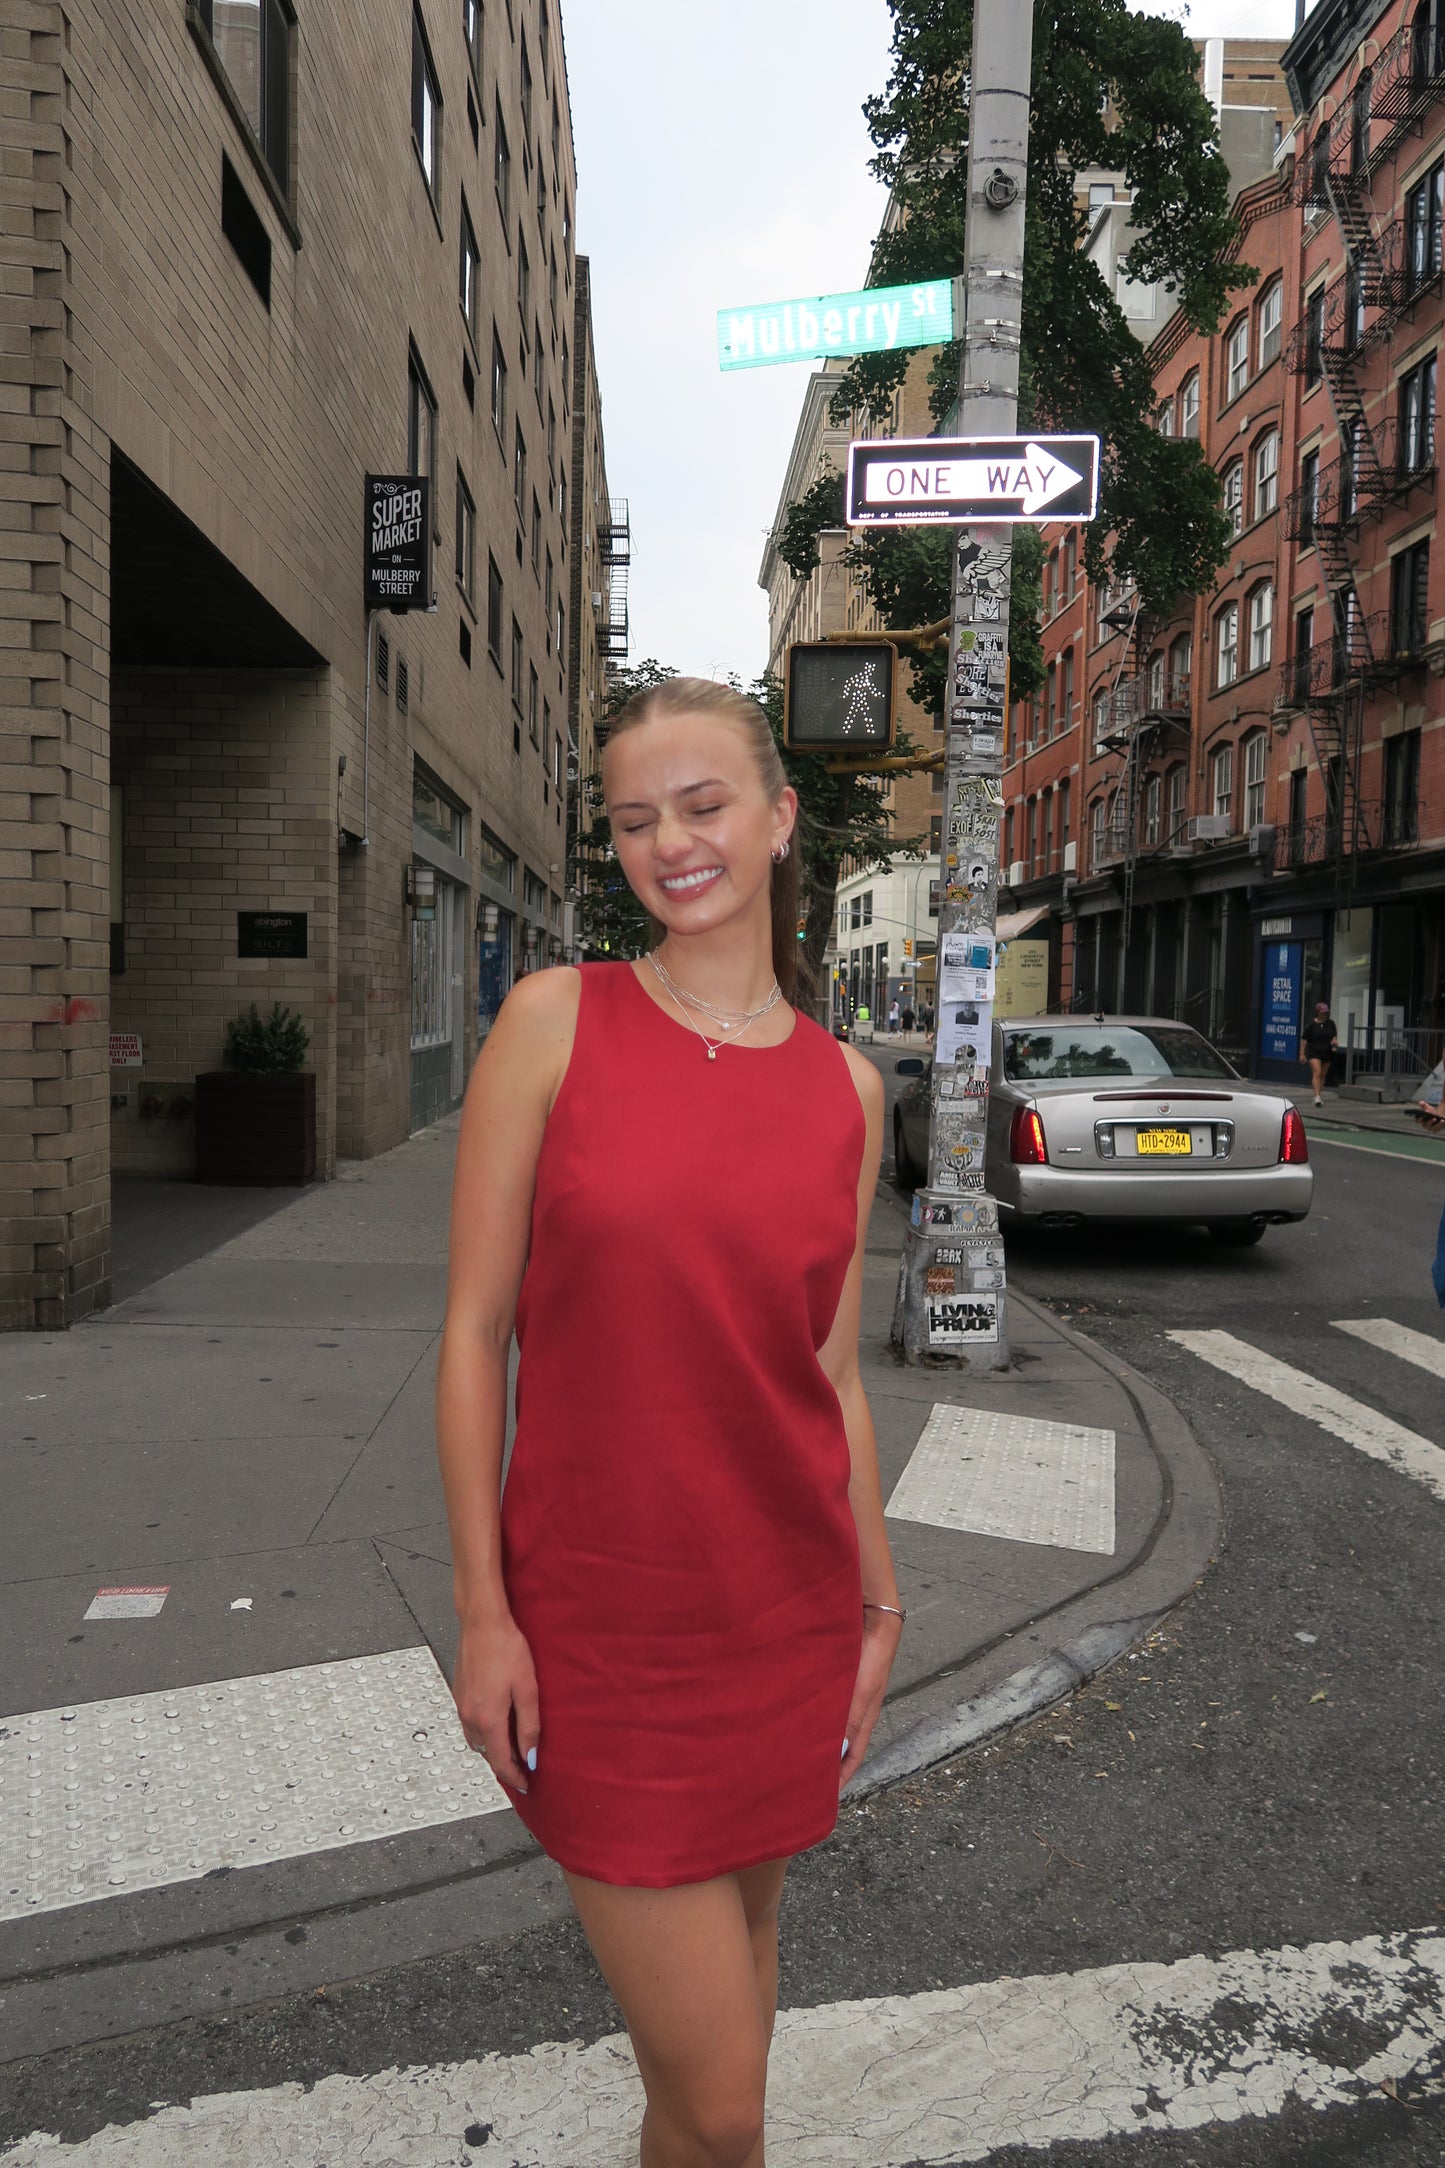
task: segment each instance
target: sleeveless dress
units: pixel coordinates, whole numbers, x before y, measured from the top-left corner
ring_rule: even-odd
[[[859,1550],[848,1494],[850,1455],[838,1396],[815,1357],[832,1326],[855,1242],[865,1120],[844,1055],[828,1033],[800,1014],[788,1040],[771,1048],[724,1047],[711,1062],[698,1035],[651,1000],[626,962],[583,964],[575,1045],[539,1151],[528,1261],[518,1304],[517,1423],[501,1508],[503,1578],[513,1614],[532,1651],[540,1700],[538,1768],[511,1804],[545,1851],[567,1870],[614,1884],[655,1887],[698,1881],[811,1847],[836,1826],[840,1756],[863,1641]]]

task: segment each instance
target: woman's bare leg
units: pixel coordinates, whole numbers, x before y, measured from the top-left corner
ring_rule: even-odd
[[[567,1872],[565,1877],[585,1933],[626,2023],[648,2100],[641,2133],[640,2168],[764,2168],[763,2121],[769,2030],[760,1997],[758,1950],[737,1873],[666,1889],[619,1887]],[[752,1893],[751,1909],[766,1961],[769,1939],[767,1891]],[[776,1995],[775,1939],[771,1978]]]
[[[787,1857],[739,1871],[737,1877],[752,1947],[759,1998],[767,2041],[771,2042],[776,2013],[778,1981],[778,1912],[788,1861]]]

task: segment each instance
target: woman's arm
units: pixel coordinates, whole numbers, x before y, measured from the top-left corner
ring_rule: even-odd
[[[546,1121],[568,1063],[581,984],[574,969],[529,974],[507,997],[476,1062],[466,1093],[459,1133],[452,1194],[446,1316],[440,1352],[436,1400],[438,1452],[451,1539],[455,1605],[461,1630],[453,1690],[468,1743],[484,1748],[498,1778],[525,1792],[523,1763],[539,1737],[535,1679],[527,1646],[511,1617],[501,1571],[500,1488],[506,1425],[508,1356],[528,1244],[536,1165]],[[517,1738],[514,1752],[510,1720],[515,1707]]]
[[[844,1420],[851,1461],[849,1496],[859,1542],[862,1596],[870,1602],[898,1606],[896,1578],[885,1526],[874,1429],[859,1367],[859,1337],[866,1235],[881,1163],[884,1098],[882,1079],[873,1064],[847,1046],[840,1049],[848,1062],[863,1108],[867,1128],[857,1194],[857,1238],[835,1320],[818,1358],[837,1393]],[[840,1786],[861,1763],[881,1706],[901,1632],[901,1621],[888,1611],[868,1610],[864,1612],[864,1645],[849,1718],[848,1749],[840,1765]]]

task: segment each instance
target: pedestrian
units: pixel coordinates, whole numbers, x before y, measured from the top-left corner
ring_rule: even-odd
[[[1445,1056],[1425,1079],[1413,1109],[1431,1129],[1445,1128],[1445,1086]]]
[[[908,1035],[913,1031],[915,1020],[915,1011],[911,1003],[904,1003],[901,1014],[902,1027],[904,1035]]]
[[[935,1028],[935,1014],[934,1005],[931,999],[924,1004],[922,1028],[925,1034],[931,1036]]]
[[[890,1003],[888,1014],[887,1025],[889,1036],[897,1035],[900,1027],[900,1005],[896,997]]]
[[[875,1436],[857,1362],[864,1236],[879,1172],[884,1091],[875,1067],[796,1010],[797,808],[763,711],[726,685],[677,677],[637,694],[610,723],[600,773],[618,864],[659,935],[649,956],[540,970],[507,997],[473,1069],[458,1136],[436,1414],[460,1634],[452,1688],[464,1733],[564,1878],[588,1940],[625,2020],[646,2092],[640,2158],[650,2168],[761,2163],[766,2067],[776,2005],[778,1913],[788,1861],[834,1830],[841,1787],[861,1765],[904,1625],[881,1504]],[[499,1499],[513,1323],[520,1347],[515,1444]]]
[[[1316,1003],[1313,1017],[1304,1029],[1301,1040],[1301,1059],[1307,1059],[1310,1069],[1314,1106],[1322,1106],[1322,1095],[1331,1059],[1338,1045],[1337,1030],[1326,1002]]]

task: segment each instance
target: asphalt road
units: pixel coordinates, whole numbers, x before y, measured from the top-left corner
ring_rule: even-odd
[[[1336,1321],[1384,1319],[1445,1340],[1427,1279],[1445,1172],[1341,1144],[1317,1145],[1315,1213],[1249,1251],[1217,1251],[1202,1233],[1055,1235],[1010,1240],[1010,1280],[1140,1369],[1183,1408],[1221,1476],[1229,1522],[1219,1562],[1148,1647],[1004,1742],[845,1812],[832,1839],[793,1865],[784,1906],[781,2005],[795,2008],[1094,1967],[1445,1928],[1445,1500],[1167,1337],[1207,1327],[1277,1357],[1430,1442],[1445,1439],[1440,1376],[1338,1330]],[[218,2020],[186,2021],[138,2038],[8,2069],[1,2138],[42,2127],[73,2137],[145,2115],[155,2101],[523,2049],[543,2040],[593,2041],[620,2024],[575,1924],[560,1919],[456,1957],[389,1969],[382,1944],[369,1977]],[[1436,1996],[1420,2012],[1428,2049],[1421,2072],[1396,2090],[1361,2083],[1354,2107],[1285,2110],[1262,2120],[990,2152],[1008,2168],[1323,2168],[1438,2168],[1445,2159],[1445,2019]],[[1222,2003],[1177,2052],[1205,2065],[1249,2015]]]

